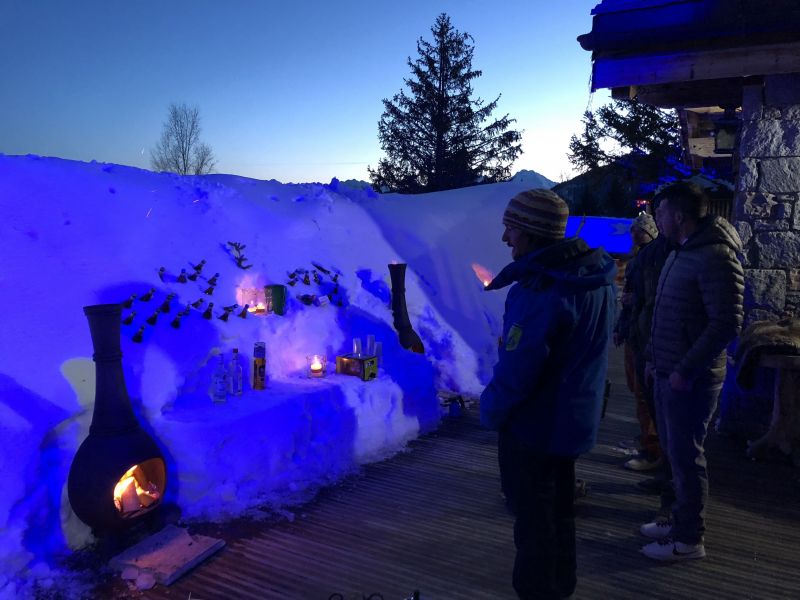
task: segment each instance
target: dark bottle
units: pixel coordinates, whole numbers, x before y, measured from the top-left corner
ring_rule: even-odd
[[[164,313],[169,313],[170,311],[170,301],[175,298],[176,294],[172,293],[169,293],[166,298],[160,307],[160,311]]]
[[[186,271],[185,269],[181,269],[180,275],[178,276],[177,281],[179,283],[186,283],[187,281],[187,276]]]
[[[153,314],[146,320],[147,323],[151,325],[155,325],[156,324],[158,315],[160,311],[161,310],[157,308]]]
[[[150,288],[150,290],[146,293],[140,297],[140,300],[146,302],[150,300],[153,296],[155,292],[155,288]]]
[[[212,311],[214,304],[213,302],[210,302],[203,314],[203,318],[209,320],[211,319],[213,315]]]
[[[128,325],[132,323],[134,318],[136,314],[136,311],[132,311],[122,322],[123,324]]]

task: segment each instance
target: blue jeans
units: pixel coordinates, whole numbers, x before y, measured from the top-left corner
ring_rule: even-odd
[[[705,529],[704,518],[708,495],[708,478],[704,444],[709,423],[715,410],[722,384],[702,377],[694,381],[691,390],[687,392],[679,392],[672,390],[667,376],[657,375],[655,379],[655,397],[657,424],[662,446],[666,454],[671,468],[675,499],[672,508],[673,529],[672,536],[676,541],[688,544],[696,544],[702,542]]]
[[[499,436],[499,452],[501,476],[509,504],[515,516],[514,539],[517,552],[513,572],[513,586],[521,600],[568,598],[576,588],[576,552],[574,506],[575,476],[575,458],[535,453],[515,439],[510,432],[502,431]]]

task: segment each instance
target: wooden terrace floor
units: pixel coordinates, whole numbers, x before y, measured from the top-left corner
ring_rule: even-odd
[[[226,539],[228,547],[167,588],[159,586],[137,597],[155,600],[280,599],[300,600],[361,599],[403,600],[417,588],[425,600],[515,599],[510,583],[513,556],[512,525],[499,496],[494,434],[479,428],[474,410],[462,419],[445,421],[438,431],[412,443],[410,450],[382,463],[367,466],[360,475],[322,492],[315,500],[297,509],[293,521],[235,523],[226,525],[193,525],[192,530]],[[750,462],[739,445],[712,434],[707,445],[711,477],[711,500],[708,508],[707,559],[669,566],[645,559],[637,550],[643,542],[637,527],[654,515],[658,497],[642,494],[634,484],[644,476],[620,468],[624,457],[614,449],[615,442],[632,437],[637,430],[630,393],[625,388],[620,351],[611,353],[612,395],[596,449],[578,461],[578,476],[590,482],[589,496],[578,502],[578,599],[800,599],[800,484],[797,471],[788,465]]]

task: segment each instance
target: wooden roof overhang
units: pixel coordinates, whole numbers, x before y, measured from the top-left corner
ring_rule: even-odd
[[[667,108],[741,105],[742,86],[759,82],[764,75],[800,72],[800,2],[792,0],[605,0],[594,8],[592,31],[577,38],[583,48],[593,52],[592,89],[610,88],[614,97],[637,97],[644,102]]]

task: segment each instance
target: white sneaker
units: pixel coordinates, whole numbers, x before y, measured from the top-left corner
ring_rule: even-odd
[[[673,523],[671,519],[657,519],[655,521],[643,524],[640,528],[640,533],[646,537],[656,540],[660,540],[669,537],[672,531]]]
[[[665,538],[646,545],[641,548],[641,553],[652,559],[664,561],[678,561],[690,559],[699,559],[704,558],[706,554],[703,543],[692,545],[679,542],[675,542],[670,538]]]
[[[639,455],[626,461],[623,466],[627,469],[637,471],[651,471],[660,468],[663,463],[663,461],[661,457],[652,460],[643,455]]]

